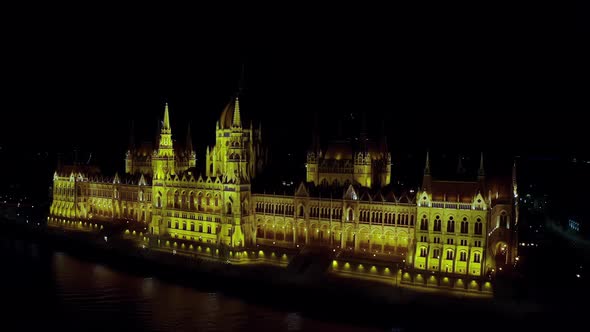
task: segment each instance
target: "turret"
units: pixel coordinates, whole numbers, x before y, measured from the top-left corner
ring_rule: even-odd
[[[186,147],[186,155],[188,159],[188,167],[196,167],[196,153],[194,150],[192,142],[191,127],[189,122],[188,126],[186,140],[185,149]]]

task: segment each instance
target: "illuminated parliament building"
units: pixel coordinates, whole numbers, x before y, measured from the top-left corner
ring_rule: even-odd
[[[171,111],[166,103],[156,146],[130,144],[125,157],[125,175],[103,176],[97,168],[78,165],[58,168],[54,175],[53,194],[48,224],[57,227],[67,221],[92,225],[138,223],[148,238],[241,249],[258,247],[297,248],[314,247],[387,262],[402,261],[412,269],[471,276],[482,276],[504,265],[514,264],[517,253],[516,229],[518,224],[517,190],[515,168],[507,170],[507,178],[487,177],[482,153],[476,177],[465,181],[449,181],[432,176],[431,169],[435,167],[426,152],[422,186],[405,192],[392,183],[391,155],[384,138],[376,142],[361,134],[357,141],[333,141],[322,149],[316,136],[307,154],[305,181],[295,185],[291,194],[270,194],[253,191],[252,185],[264,170],[269,158],[264,144],[261,126],[244,125],[239,96],[235,96],[226,106],[216,124],[215,143],[203,152],[204,160],[197,165],[197,153],[193,149],[189,130],[185,146],[176,146],[170,121]],[[255,187],[265,187],[263,182]]]

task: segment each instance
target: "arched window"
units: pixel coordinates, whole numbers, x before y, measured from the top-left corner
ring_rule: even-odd
[[[461,223],[461,228],[460,232],[463,234],[467,234],[468,232],[468,223],[467,218],[464,217],[462,222]]]
[[[421,220],[420,226],[420,230],[428,230],[428,220],[426,215],[423,215],[422,219]]]
[[[194,193],[192,192],[190,192],[187,204],[187,207],[189,210],[193,208],[194,206]]]
[[[421,247],[420,250],[420,257],[426,257],[427,255],[427,248],[425,247]]]
[[[414,226],[414,215],[411,215],[410,218],[410,226]]]
[[[347,221],[354,221],[354,218],[353,211],[354,210],[350,209],[349,208]]]
[[[230,215],[232,214],[232,206],[231,202],[228,202],[227,205],[227,214]]]
[[[303,218],[304,216],[304,208],[305,207],[301,206],[300,205],[299,210],[298,216]]]
[[[179,208],[182,209],[186,208],[186,200],[187,200],[186,196],[186,192],[184,191],[180,194],[179,203]]]
[[[437,215],[435,218],[434,225],[434,231],[439,232],[441,231],[441,226],[442,222],[440,218],[441,217]]]
[[[474,261],[472,262],[476,263],[480,263],[481,261],[481,254],[479,253],[474,253]]]
[[[264,230],[263,225],[258,225],[257,228],[257,232],[256,234],[257,238],[264,238]]]
[[[453,250],[449,250],[451,249],[447,250],[446,257],[447,260],[452,260],[454,255],[453,254]]]
[[[179,204],[179,195],[178,191],[175,191],[174,193],[172,205],[172,208],[177,208]]]
[[[508,218],[505,211],[502,211],[500,218],[500,227],[505,228],[509,227],[508,226]]]
[[[433,252],[432,258],[436,258],[436,259],[440,258],[440,249],[433,249],[432,253]]]
[[[480,218],[477,218],[477,222],[475,223],[474,232],[476,234],[481,235],[482,233],[482,223]]]
[[[460,261],[464,261],[463,262],[467,261],[467,253],[465,251],[461,251],[460,254]]]
[[[447,225],[447,232],[452,233],[455,231],[455,222],[452,216],[450,216]]]

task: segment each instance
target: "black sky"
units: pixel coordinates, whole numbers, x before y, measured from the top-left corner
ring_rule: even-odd
[[[212,144],[215,121],[237,87],[241,65],[246,66],[246,87],[243,103],[244,118],[262,122],[266,137],[274,145],[298,152],[308,147],[313,113],[321,113],[323,131],[335,130],[336,118],[367,112],[370,125],[377,129],[384,120],[391,149],[423,151],[427,148],[496,151],[585,151],[585,126],[581,115],[588,111],[587,84],[567,79],[568,74],[582,72],[576,64],[582,54],[548,28],[528,21],[500,28],[492,26],[473,32],[475,17],[464,23],[448,22],[444,25],[400,22],[400,12],[377,17],[376,12],[302,16],[283,10],[268,15],[226,14],[206,21],[209,11],[197,10],[193,17],[167,17],[135,15],[129,20],[82,15],[66,20],[25,21],[7,25],[2,72],[2,116],[5,130],[0,131],[0,144],[5,148],[38,151],[68,152],[77,146],[81,151],[94,151],[105,158],[121,158],[127,141],[130,122],[134,120],[139,140],[152,138],[165,101],[170,103],[173,128],[176,139],[183,141],[187,123],[192,123],[196,151],[203,155],[205,144]]]

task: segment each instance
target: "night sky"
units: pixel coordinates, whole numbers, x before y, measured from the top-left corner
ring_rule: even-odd
[[[53,22],[42,29],[25,23],[10,26],[5,43],[1,88],[3,128],[0,132],[2,152],[59,153],[71,159],[74,148],[79,150],[79,159],[85,162],[92,151],[93,160],[109,172],[122,169],[131,121],[135,121],[136,141],[153,140],[165,101],[169,101],[174,139],[183,143],[188,122],[192,125],[194,147],[200,160],[204,157],[206,144],[214,144],[215,122],[229,99],[237,90],[242,64],[245,68],[245,89],[241,100],[243,116],[247,121],[262,122],[265,139],[277,161],[288,159],[284,154],[293,153],[292,162],[303,163],[305,151],[310,144],[313,114],[319,113],[324,142],[335,133],[338,119],[358,119],[366,112],[370,131],[376,134],[384,121],[393,157],[412,155],[416,164],[421,164],[425,150],[429,148],[441,156],[448,154],[451,160],[458,152],[475,159],[480,151],[499,154],[507,160],[526,153],[578,155],[586,153],[586,130],[582,115],[588,111],[587,85],[565,79],[581,56],[552,32],[537,38],[526,34],[532,28],[524,24],[504,39],[489,28],[481,35],[470,32],[468,26],[452,31],[402,24],[394,20],[373,20],[370,16],[327,18],[320,15],[309,21],[275,15],[263,23],[243,14],[237,23],[232,14],[212,25],[202,21],[202,12],[199,19],[178,18],[174,24],[151,21],[148,17],[124,24],[81,17],[72,22]],[[17,171],[23,169],[14,163],[8,166]]]

